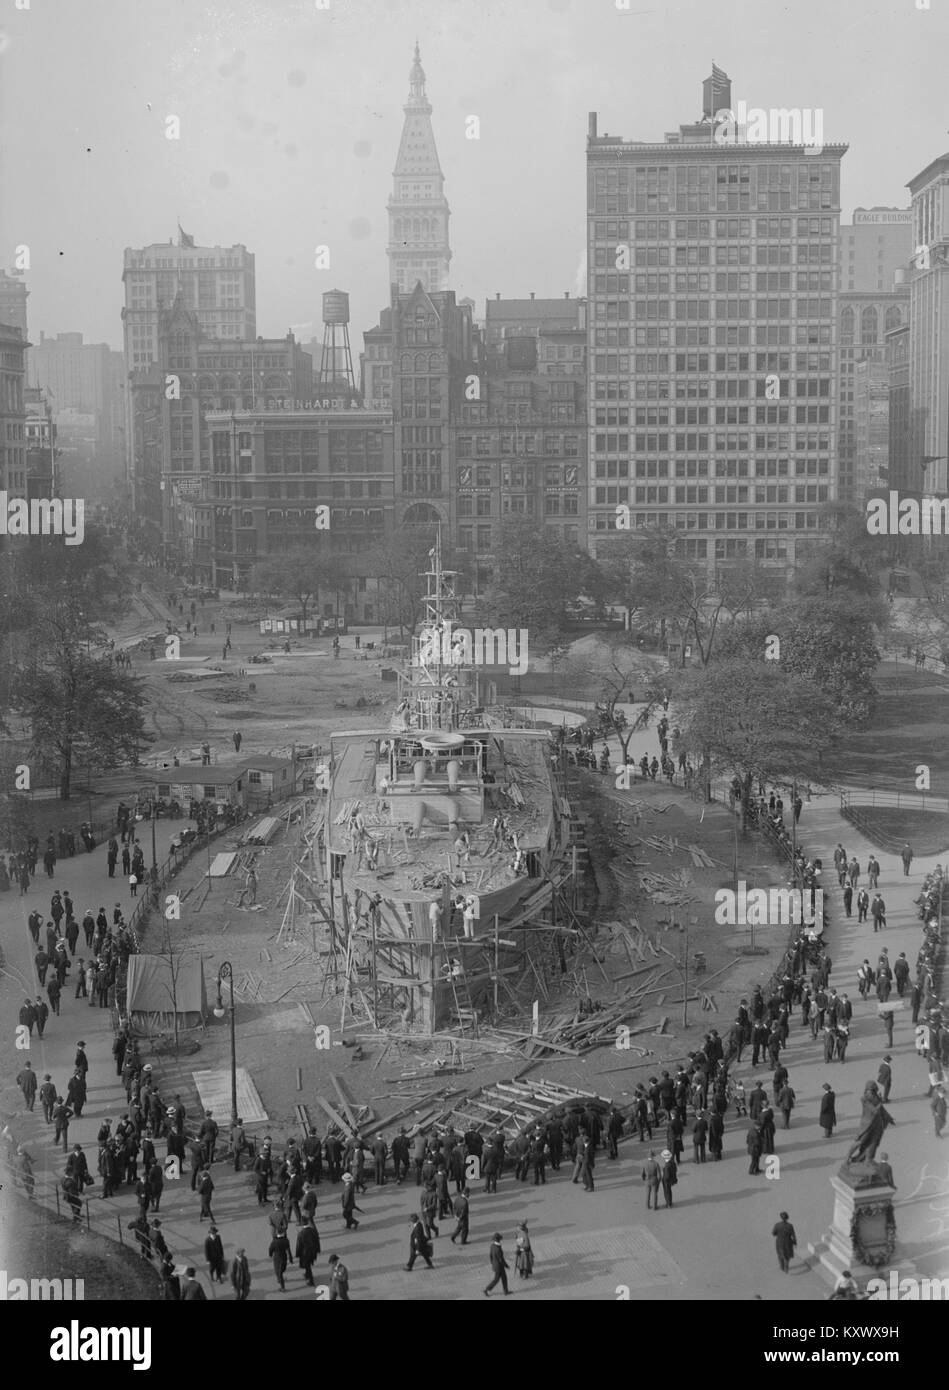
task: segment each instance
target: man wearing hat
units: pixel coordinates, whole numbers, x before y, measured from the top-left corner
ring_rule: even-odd
[[[301,1227],[298,1233],[295,1252],[297,1260],[303,1273],[305,1282],[310,1286],[314,1285],[312,1267],[320,1253],[321,1247],[318,1232],[312,1219],[308,1219]]]
[[[209,1277],[212,1282],[225,1283],[225,1264],[223,1246],[217,1226],[212,1223],[205,1241],[205,1256],[208,1266]]]
[[[230,1268],[230,1277],[237,1301],[243,1301],[248,1298],[251,1285],[251,1276],[245,1251],[243,1247],[237,1249]]]
[[[74,1070],[82,1073],[84,1079],[88,1069],[88,1060],[84,1049],[86,1045],[84,1041],[80,1040],[77,1045],[77,1050],[74,1062]]]
[[[796,1234],[786,1211],[782,1211],[779,1215],[779,1221],[773,1227],[772,1234],[774,1238],[780,1269],[786,1274],[789,1270],[790,1261],[793,1259],[797,1240]]]
[[[184,1281],[181,1285],[180,1301],[207,1301],[207,1297],[201,1285],[197,1281],[195,1267],[189,1266],[184,1269]]]
[[[152,1249],[159,1257],[163,1261],[171,1258],[169,1249],[166,1242],[161,1228],[162,1224],[159,1218],[154,1218],[151,1223],[151,1232],[150,1237]]]
[[[896,1186],[892,1167],[888,1160],[888,1154],[882,1151],[874,1161],[880,1179],[888,1185],[895,1188]]]
[[[51,1075],[47,1073],[43,1078],[43,1083],[39,1089],[39,1095],[43,1107],[44,1117],[47,1123],[51,1123],[53,1118],[53,1108],[56,1102],[56,1088],[51,1079]]]
[[[210,1167],[214,1160],[214,1156],[219,1127],[213,1119],[211,1110],[207,1110],[199,1132],[199,1138],[202,1145],[204,1167]]]
[[[892,1083],[892,1075],[891,1064],[892,1058],[890,1054],[885,1054],[878,1070],[877,1082],[882,1094],[884,1105],[889,1099],[890,1091]]]
[[[334,1253],[329,1258],[331,1284],[330,1285],[330,1301],[349,1301],[349,1278],[348,1271],[338,1255]]]
[[[431,1243],[426,1233],[421,1216],[416,1213],[409,1217],[410,1229],[410,1253],[408,1262],[404,1268],[408,1271],[412,1270],[417,1257],[421,1256],[429,1269],[434,1268],[431,1259]]]
[[[672,1188],[677,1182],[677,1167],[675,1159],[670,1150],[664,1149],[660,1155],[662,1165],[660,1175],[665,1207],[670,1209],[673,1205]]]
[[[485,1296],[490,1296],[491,1291],[500,1281],[505,1295],[510,1293],[507,1282],[507,1273],[508,1265],[503,1251],[501,1234],[496,1232],[492,1239],[489,1256],[493,1277],[490,1283],[484,1289]]]
[[[346,1172],[342,1176],[343,1187],[341,1196],[342,1204],[342,1210],[347,1230],[358,1229],[359,1222],[355,1220],[354,1213],[358,1209],[355,1200],[356,1192],[354,1179],[352,1173]]]
[[[206,1217],[213,1223],[214,1218],[211,1209],[211,1202],[214,1186],[210,1172],[204,1168],[199,1175],[198,1184],[198,1192],[201,1203],[199,1221],[203,1221]]]

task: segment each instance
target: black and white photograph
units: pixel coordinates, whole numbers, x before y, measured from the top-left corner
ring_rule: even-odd
[[[113,1361],[160,1373],[181,1348],[173,1303],[640,1303],[616,1327],[694,1326],[697,1351],[733,1324],[752,1364],[911,1365],[921,1346],[894,1303],[949,1301],[949,1012],[945,972],[949,891],[949,8],[945,0],[484,0],[2,0],[0,35],[0,1298],[44,1319],[38,1363]],[[229,1371],[257,1366],[251,1351],[225,1313],[214,1344]]]

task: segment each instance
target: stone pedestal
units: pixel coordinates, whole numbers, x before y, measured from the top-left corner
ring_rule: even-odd
[[[816,1256],[824,1269],[836,1279],[846,1268],[858,1277],[894,1267],[893,1260],[896,1242],[896,1229],[893,1200],[896,1189],[882,1180],[872,1162],[844,1165],[830,1181],[835,1195],[833,1216],[830,1227],[821,1240],[808,1246],[810,1253]]]

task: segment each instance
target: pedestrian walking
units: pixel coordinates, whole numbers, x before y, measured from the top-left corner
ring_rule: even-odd
[[[860,889],[857,896],[856,902],[858,917],[858,923],[866,921],[870,903],[870,896],[866,889]]]
[[[882,1009],[880,1013],[880,1017],[885,1029],[887,1046],[893,1046],[893,1037],[894,1015],[893,1011],[889,1009]]]
[[[463,1186],[460,1192],[456,1194],[453,1204],[453,1211],[456,1221],[456,1227],[450,1238],[452,1245],[459,1238],[462,1245],[467,1244],[469,1237],[470,1200],[467,1186]]]
[[[248,1298],[252,1281],[248,1262],[244,1248],[238,1248],[230,1267],[230,1280],[235,1292],[236,1301],[244,1301]]]
[[[212,1224],[205,1240],[204,1248],[210,1281],[224,1284],[226,1271],[223,1245],[217,1226]]]
[[[914,857],[914,852],[907,841],[901,851],[901,858],[903,865],[904,876],[909,876],[910,872],[910,867]]]
[[[211,1203],[214,1185],[210,1172],[205,1168],[199,1173],[197,1188],[198,1194],[201,1202],[199,1219],[200,1223],[206,1218],[213,1223],[214,1219],[211,1209]]]
[[[692,1127],[692,1138],[694,1161],[700,1163],[706,1163],[706,1147],[708,1136],[708,1117],[704,1111],[699,1111]]]
[[[27,1110],[33,1112],[38,1083],[36,1074],[33,1070],[30,1062],[26,1061],[23,1068],[17,1076],[16,1081],[22,1091]]]
[[[757,1122],[752,1122],[747,1132],[746,1139],[746,1148],[750,1158],[749,1171],[750,1176],[760,1174],[760,1160],[763,1150],[761,1130]]]
[[[330,1275],[330,1301],[349,1301],[349,1272],[338,1255],[334,1253],[329,1257]]]
[[[45,1119],[47,1123],[52,1123],[53,1117],[53,1110],[56,1103],[57,1095],[56,1088],[51,1079],[51,1074],[44,1074],[42,1085],[38,1089]]]
[[[647,1184],[647,1210],[652,1209],[658,1210],[658,1202],[662,1171],[661,1166],[657,1161],[655,1151],[651,1150],[643,1167],[640,1179]]]
[[[310,1286],[314,1285],[312,1268],[320,1253],[321,1247],[318,1232],[313,1221],[309,1219],[301,1227],[298,1233],[295,1250],[296,1259],[303,1273],[305,1283]]]
[[[409,1218],[410,1224],[410,1250],[408,1262],[404,1268],[408,1271],[412,1271],[416,1259],[420,1256],[424,1259],[426,1266],[430,1269],[434,1268],[431,1260],[432,1246],[425,1230],[421,1215],[415,1214]]]
[[[892,1071],[891,1064],[892,1058],[890,1054],[885,1054],[879,1066],[877,1078],[877,1083],[882,1095],[883,1104],[886,1104],[889,1099],[892,1082]]]
[[[825,1138],[830,1138],[836,1125],[835,1093],[830,1083],[823,1083],[822,1089],[823,1093],[819,1113],[819,1123],[823,1130]]]
[[[947,1105],[945,1093],[942,1085],[936,1085],[930,1104],[934,1122],[934,1133],[936,1138],[941,1138],[945,1127],[947,1111]]]
[[[342,1210],[347,1230],[358,1229],[359,1223],[355,1218],[354,1214],[356,1210],[360,1210],[355,1203],[356,1191],[355,1182],[352,1173],[347,1172],[342,1175],[343,1187],[341,1196]]]
[[[492,1280],[484,1289],[485,1296],[490,1296],[491,1292],[500,1281],[504,1294],[508,1295],[511,1291],[508,1286],[507,1277],[508,1265],[503,1251],[501,1234],[496,1232],[493,1236],[489,1254],[490,1264],[493,1276]]]
[[[280,1291],[286,1291],[285,1276],[288,1265],[293,1263],[289,1240],[285,1233],[274,1233],[268,1249],[268,1255],[272,1260],[274,1272]]]
[[[853,888],[852,884],[848,882],[844,888],[843,893],[843,900],[846,918],[850,918],[852,914]]]
[[[880,893],[876,892],[870,906],[870,913],[874,923],[874,932],[885,929],[886,927],[886,905]]]
[[[787,1212],[783,1211],[779,1215],[779,1220],[772,1229],[780,1269],[785,1273],[789,1271],[790,1263],[794,1256],[797,1239],[795,1231]]]

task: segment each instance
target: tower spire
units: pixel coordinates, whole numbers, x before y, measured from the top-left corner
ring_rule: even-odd
[[[393,178],[393,193],[389,200],[389,241],[390,283],[397,284],[402,293],[411,291],[419,280],[427,292],[447,289],[451,254],[448,231],[450,209],[444,194],[444,176],[439,162],[431,121],[432,107],[426,95],[424,70],[421,64],[419,43],[416,38],[409,77],[410,89],[404,108],[405,120]]]

